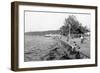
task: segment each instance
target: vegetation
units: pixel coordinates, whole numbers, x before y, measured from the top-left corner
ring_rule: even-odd
[[[65,36],[66,36],[70,33],[69,32],[72,34],[83,34],[87,32],[89,32],[89,28],[88,30],[86,26],[85,27],[83,26],[82,25],[77,19],[74,15],[70,15],[67,19],[65,17],[65,21],[64,24],[60,29],[61,34]]]

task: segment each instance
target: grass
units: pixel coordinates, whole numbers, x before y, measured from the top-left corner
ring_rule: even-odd
[[[56,41],[51,38],[47,38],[43,36],[31,36],[25,35],[25,46],[24,51],[25,55],[24,58],[25,56],[25,61],[33,61],[34,60],[35,61],[40,60],[40,57],[45,55],[45,54],[49,52],[50,49],[48,48],[52,48],[50,47],[58,42]]]
[[[24,60],[25,62],[30,61],[41,61],[41,57],[42,57],[49,53],[51,49],[52,50],[54,47],[58,46],[56,47],[61,47],[62,48],[62,46],[64,49],[63,50],[67,50],[64,48],[64,46],[60,45],[61,44],[60,41],[51,37],[39,36],[41,35],[37,36],[39,35],[36,36],[34,35],[29,35],[25,34],[25,43],[23,44],[25,44],[24,48],[25,46],[24,51]],[[80,43],[81,40],[78,38],[70,39],[70,43],[66,41],[66,37],[62,37],[61,40],[66,44],[74,45],[73,44],[74,40],[81,48],[82,53],[88,56],[89,58],[90,56],[90,41],[88,37],[86,38],[89,40],[85,40],[83,44]],[[60,52],[62,52],[63,54],[63,52],[62,49],[61,49],[60,48]]]
[[[83,41],[85,42],[81,43],[81,39],[79,38],[71,39],[70,44],[73,44],[73,40],[74,41],[79,45],[81,49],[80,49],[82,53],[83,53],[89,57],[90,57],[90,38],[88,37]]]

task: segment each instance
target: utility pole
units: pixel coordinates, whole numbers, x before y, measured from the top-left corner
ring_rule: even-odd
[[[69,28],[69,33],[68,40],[70,43],[70,26],[71,28],[70,24],[68,24]]]

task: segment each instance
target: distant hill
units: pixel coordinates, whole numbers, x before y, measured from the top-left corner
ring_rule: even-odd
[[[26,32],[23,34],[28,35],[40,35],[40,36],[48,34],[59,34],[60,32],[60,30],[52,30],[48,31],[42,31],[30,32]]]

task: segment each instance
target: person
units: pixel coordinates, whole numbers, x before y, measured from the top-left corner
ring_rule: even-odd
[[[85,42],[84,41],[84,37],[82,35],[81,37],[81,43]]]
[[[78,59],[80,59],[80,46],[75,42],[74,41],[73,53],[74,55],[75,53],[75,58]]]

